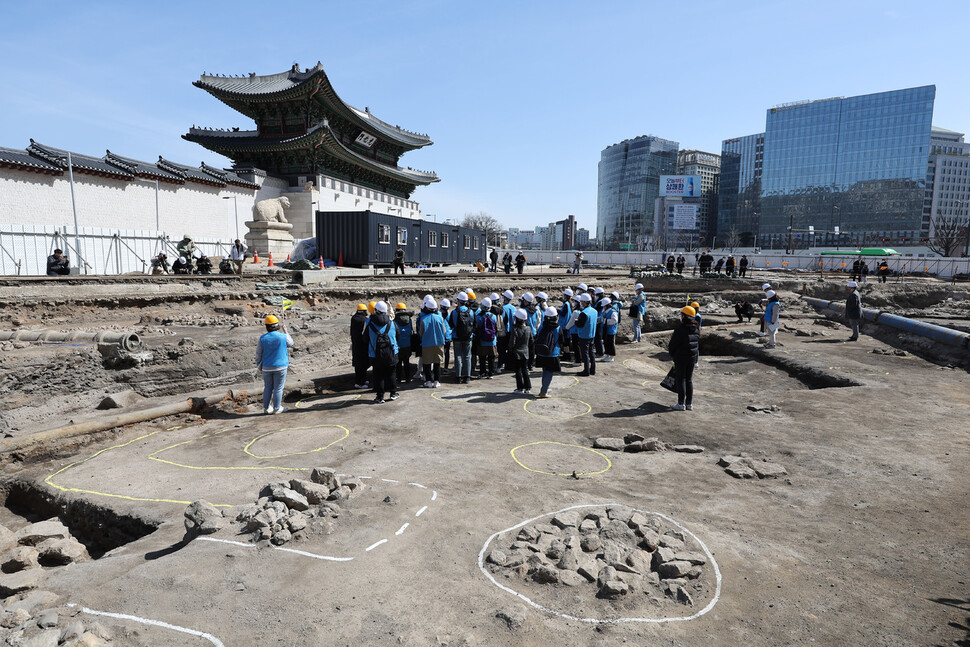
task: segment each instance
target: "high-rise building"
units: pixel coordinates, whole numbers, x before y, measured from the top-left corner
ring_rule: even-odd
[[[602,152],[598,168],[597,218],[597,240],[604,249],[637,249],[650,241],[654,227],[654,203],[659,194],[659,180],[661,175],[676,174],[679,143],[653,136],[642,136],[607,147]]]
[[[557,250],[566,250],[574,248],[575,243],[576,220],[574,215],[569,215],[566,219],[550,223],[543,234],[542,249]]]
[[[964,134],[935,127],[931,130],[931,141],[922,221],[921,242],[925,243],[934,236],[937,224],[944,221],[966,226],[970,223],[970,151],[970,143],[964,142]]]
[[[575,246],[580,249],[586,249],[590,244],[590,233],[587,229],[583,228],[578,228],[576,231]]]
[[[768,109],[763,140],[763,166],[761,174],[760,200],[756,205],[751,184],[745,182],[740,171],[756,160],[746,159],[745,151],[735,152],[750,139],[726,140],[722,151],[721,206],[725,209],[719,218],[719,238],[732,229],[752,236],[756,245],[775,248],[798,247],[810,242],[821,244],[834,242],[834,228],[840,226],[840,241],[849,245],[902,244],[919,237],[923,227],[923,208],[935,86],[924,86],[860,96],[791,103]],[[807,232],[811,227],[816,231],[812,241]],[[735,174],[739,179],[731,195]]]
[[[725,140],[722,144],[721,165],[719,179],[717,226],[717,235],[726,245],[734,235],[739,246],[755,246],[759,228],[762,171],[763,167],[764,133]]]
[[[678,174],[685,175],[695,175],[701,177],[701,198],[698,204],[697,217],[697,226],[699,240],[704,243],[709,243],[716,230],[719,186],[719,177],[721,166],[721,157],[716,154],[695,150],[685,150],[678,153]]]

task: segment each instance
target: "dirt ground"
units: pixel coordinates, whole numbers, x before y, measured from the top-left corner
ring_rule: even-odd
[[[418,296],[472,286],[478,292],[560,290],[576,277],[503,277],[434,282],[372,280],[318,289],[230,287],[157,302],[105,303],[92,286],[80,316],[77,296],[51,297],[27,311],[6,295],[0,319],[15,328],[97,329],[108,325],[141,334],[152,357],[137,365],[108,366],[97,346],[25,346],[0,353],[0,393],[7,436],[16,439],[63,422],[97,417],[94,408],[105,394],[130,387],[153,403],[203,388],[252,388],[252,355],[267,294],[293,296],[302,310],[287,312],[297,343],[287,413],[265,417],[256,404],[236,401],[206,412],[158,419],[4,457],[2,476],[7,500],[0,523],[15,531],[39,519],[59,515],[97,559],[45,569],[40,588],[58,596],[48,607],[76,604],[114,632],[112,644],[163,645],[575,645],[966,645],[970,639],[968,476],[970,387],[966,355],[868,326],[853,344],[846,328],[796,301],[799,294],[838,299],[842,285],[774,279],[785,298],[779,348],[767,351],[753,334],[758,324],[735,324],[730,302],[740,294],[756,299],[760,282],[682,280],[649,282],[652,330],[667,330],[687,295],[704,303],[705,323],[692,412],[670,411],[676,397],[658,386],[670,365],[663,331],[636,345],[620,343],[616,363],[598,365],[595,377],[577,377],[573,366],[555,378],[549,401],[514,394],[511,374],[428,390],[408,383],[397,401],[375,406],[369,393],[349,388],[347,325],[355,302],[379,295],[416,304]],[[606,601],[583,589],[493,574],[486,561],[492,541],[509,543],[519,523],[548,523],[553,512],[620,506],[670,520],[698,550],[709,550],[703,589],[688,606],[653,590]],[[270,482],[309,478],[309,469],[324,466],[364,479],[361,493],[341,504],[341,513],[277,550],[231,519]],[[943,284],[914,283],[867,287],[863,305],[946,318],[954,327],[967,326],[967,293]],[[182,518],[187,504],[200,499],[225,507],[226,527],[211,535],[187,534]],[[632,433],[664,443],[699,445],[703,452],[593,450],[595,439]],[[734,479],[718,461],[732,455],[785,467],[779,478]],[[630,297],[633,282],[620,272],[582,279]],[[149,623],[146,619],[205,633],[219,642]],[[96,616],[88,610],[128,615],[126,619]]]

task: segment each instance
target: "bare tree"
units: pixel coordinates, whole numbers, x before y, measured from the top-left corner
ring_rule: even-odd
[[[732,227],[729,232],[727,237],[726,246],[730,248],[732,254],[736,247],[740,246],[741,242],[741,238],[740,234],[735,227]]]
[[[926,246],[932,251],[944,257],[951,257],[958,253],[965,236],[965,227],[953,218],[949,218],[937,217],[933,224],[933,232]]]
[[[694,249],[696,236],[694,232],[690,231],[682,231],[677,233],[676,246],[678,247],[682,247],[685,252],[690,252]]]
[[[501,240],[502,226],[497,219],[483,211],[476,213],[466,213],[461,223],[461,226],[485,231],[486,235],[486,243],[491,246],[497,247],[501,245]]]

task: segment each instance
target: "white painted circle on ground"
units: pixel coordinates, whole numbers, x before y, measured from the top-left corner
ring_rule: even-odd
[[[627,618],[592,618],[578,617],[551,609],[537,603],[526,596],[498,582],[486,568],[484,562],[486,553],[491,543],[499,536],[516,530],[541,519],[572,510],[587,508],[600,508],[624,504],[610,503],[578,505],[539,515],[493,534],[487,539],[478,556],[478,566],[482,573],[497,587],[515,596],[536,609],[565,619],[594,624],[613,624],[639,622],[655,624],[693,620],[706,614],[717,604],[721,593],[722,577],[718,564],[707,545],[691,531],[665,514],[624,506],[644,514],[658,516],[669,522],[688,535],[700,546],[713,567],[716,585],[714,594],[710,602],[702,609],[688,616],[660,618],[631,617]]]

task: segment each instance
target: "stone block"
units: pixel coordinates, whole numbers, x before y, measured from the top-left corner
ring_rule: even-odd
[[[596,438],[592,446],[597,449],[601,449],[613,451],[623,451],[626,445],[623,439],[608,437]]]
[[[32,546],[40,543],[48,539],[63,539],[69,537],[70,533],[68,528],[56,518],[51,519],[28,525],[15,533],[19,544]]]

